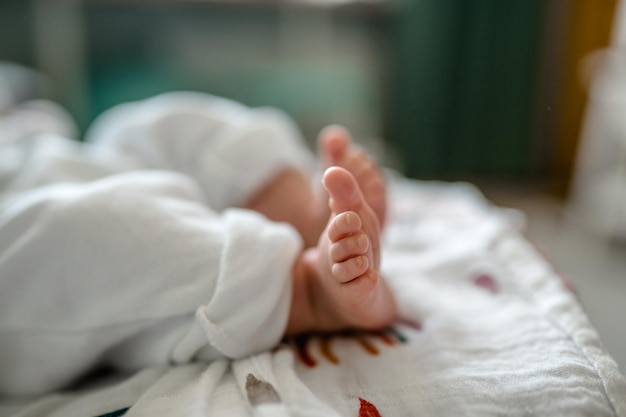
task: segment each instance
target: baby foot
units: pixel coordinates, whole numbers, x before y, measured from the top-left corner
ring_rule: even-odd
[[[330,196],[329,205],[332,213],[331,218],[316,247],[308,250],[305,254],[305,262],[312,271],[313,278],[309,281],[310,300],[316,321],[315,330],[335,330],[347,327],[378,328],[389,324],[395,316],[395,302],[386,284],[379,275],[380,255],[380,226],[378,216],[369,205],[360,189],[356,179],[348,170],[340,167],[330,167],[324,174],[323,183]]]
[[[340,166],[349,171],[356,179],[366,201],[376,214],[382,228],[384,226],[387,206],[385,179],[381,170],[373,158],[361,148],[352,142],[349,132],[340,125],[332,125],[323,129],[319,135],[319,151],[324,169],[333,166]]]

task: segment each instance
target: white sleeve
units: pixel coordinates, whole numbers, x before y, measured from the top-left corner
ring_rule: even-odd
[[[175,173],[143,171],[117,175],[86,184],[62,184],[39,188],[0,209],[0,393],[31,393],[58,389],[106,358],[129,367],[189,360],[208,343],[225,356],[238,357],[271,347],[282,338],[288,318],[291,296],[291,267],[302,246],[297,232],[288,225],[272,223],[254,212],[233,209],[218,215],[203,204],[201,192],[189,178]]]
[[[211,207],[221,211],[227,207],[240,206],[262,185],[284,168],[291,167],[310,172],[314,167],[314,159],[296,126],[284,113],[272,108],[252,109],[233,101],[201,93],[185,92],[175,92],[160,95],[143,101],[123,104],[113,108],[98,118],[86,134],[86,141],[115,149],[126,155],[133,155],[147,168],[172,170],[185,173],[199,182]]]

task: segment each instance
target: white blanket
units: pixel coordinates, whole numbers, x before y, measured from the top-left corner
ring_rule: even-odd
[[[49,102],[30,102],[0,116],[0,395],[38,394],[63,388],[98,365],[130,370],[163,364],[181,364],[200,357],[207,360],[217,357],[239,358],[276,346],[284,333],[291,303],[292,266],[302,246],[300,235],[290,225],[272,222],[255,212],[236,208],[286,166],[305,168],[312,158],[289,118],[274,109],[254,109],[220,98],[194,93],[177,92],[119,106],[104,114],[91,129],[86,144],[61,136],[71,131],[61,109]]]
[[[147,369],[131,377],[91,391],[47,396],[23,410],[18,416],[93,416],[106,414],[134,416],[174,415],[215,416],[474,416],[626,416],[626,383],[575,298],[552,268],[518,232],[524,221],[518,213],[491,207],[473,187],[465,185],[425,183],[396,179],[391,193],[392,213],[385,237],[383,269],[398,298],[402,320],[384,332],[314,336],[286,341],[277,349],[235,361],[219,360],[208,365],[199,363],[170,368]]]

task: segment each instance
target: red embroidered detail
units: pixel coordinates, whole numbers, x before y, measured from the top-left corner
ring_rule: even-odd
[[[390,346],[395,346],[396,342],[390,335],[385,332],[387,331],[379,331],[374,333],[377,336],[386,344]]]
[[[358,417],[382,417],[381,415],[375,406],[371,403],[359,397],[360,404]]]
[[[414,329],[418,331],[422,331],[422,323],[418,321],[410,321],[405,319],[401,319],[400,322],[401,323]],[[407,338],[396,329],[394,327],[390,327],[388,330],[402,343],[406,343],[408,342]]]
[[[494,294],[499,293],[499,288],[497,283],[494,278],[490,275],[483,273],[474,278],[474,284]]]

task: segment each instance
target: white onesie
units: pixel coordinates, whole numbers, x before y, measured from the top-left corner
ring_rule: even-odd
[[[42,393],[63,387],[94,366],[105,364],[128,370],[150,365],[180,363],[199,358],[208,360],[222,355],[236,359],[273,346],[280,340],[287,324],[291,295],[291,266],[303,243],[292,226],[271,222],[255,212],[234,208],[244,203],[259,187],[286,166],[312,168],[312,157],[291,120],[274,109],[250,109],[233,102],[199,93],[164,94],[141,102],[120,105],[101,116],[87,132],[85,144],[64,137],[72,134],[59,109],[47,102],[31,103],[0,118],[0,394]]]

